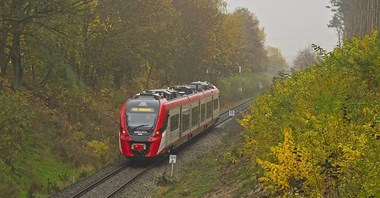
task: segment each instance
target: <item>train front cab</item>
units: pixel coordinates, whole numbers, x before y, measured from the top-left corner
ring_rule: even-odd
[[[137,159],[141,158],[143,159],[156,157],[160,151],[162,153],[162,146],[161,139],[165,138],[167,123],[167,119],[165,107],[162,105],[166,100],[162,101],[158,100],[129,100],[124,105],[121,111],[120,122],[121,123],[119,137],[120,153],[128,158]]]

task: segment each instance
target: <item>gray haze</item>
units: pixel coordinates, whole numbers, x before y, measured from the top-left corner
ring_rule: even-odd
[[[331,12],[324,6],[329,5],[329,0],[225,0],[228,4],[228,9],[231,13],[236,7],[243,7],[247,8],[258,17],[260,24],[264,27],[266,35],[266,45],[268,45],[279,48],[286,59],[289,65],[292,65],[294,59],[298,51],[313,44],[319,45],[330,52],[337,44],[337,36],[333,29],[327,28],[327,25],[331,17]]]

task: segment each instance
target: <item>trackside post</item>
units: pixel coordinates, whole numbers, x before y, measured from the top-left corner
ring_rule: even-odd
[[[176,155],[169,155],[169,162],[171,165],[171,172],[170,177],[174,177],[173,176],[174,163],[176,163]]]

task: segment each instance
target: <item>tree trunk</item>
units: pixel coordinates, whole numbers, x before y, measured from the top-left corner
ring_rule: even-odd
[[[152,73],[153,67],[147,63],[148,65],[148,74],[146,79],[145,88],[146,89],[148,90],[149,89],[149,85],[150,79]]]
[[[7,68],[9,58],[7,57],[9,57],[6,53],[6,47],[7,49],[6,42],[8,37],[9,29],[7,26],[7,25],[4,21],[3,24],[3,30],[1,31],[0,44],[0,62],[1,70],[0,75],[5,77]]]
[[[7,73],[8,60],[8,56],[6,54],[6,47],[8,35],[8,31],[7,27],[4,27],[3,31],[1,31],[0,44],[0,61],[1,69],[0,74],[1,76],[5,76]]]
[[[113,82],[115,89],[118,89],[118,91],[121,87],[125,73],[124,66],[125,68],[124,64],[126,65],[130,64],[127,61],[123,63],[123,60],[121,59],[117,59],[117,61],[113,62],[114,73],[113,76]]]
[[[114,78],[113,80],[115,89],[119,90],[121,87],[121,85],[123,74],[120,69],[114,69]]]
[[[16,22],[14,26],[14,30],[12,34],[13,36],[12,48],[11,52],[11,56],[13,68],[13,86],[17,88],[19,86],[20,86],[22,79],[22,73],[21,54],[21,40],[20,42],[21,34],[18,22]]]

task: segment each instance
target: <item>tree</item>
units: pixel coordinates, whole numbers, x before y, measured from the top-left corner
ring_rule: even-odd
[[[173,78],[175,83],[191,81],[206,78],[207,71],[214,73],[216,68],[218,67],[215,57],[219,59],[218,42],[219,42],[217,33],[223,20],[223,13],[219,10],[225,6],[224,2],[220,0],[208,1],[210,0],[197,0],[193,1],[183,0],[173,1],[173,6],[179,13],[180,18],[179,37],[180,47],[177,52],[179,57],[176,61],[177,68],[176,66],[174,69],[175,76]]]
[[[343,33],[344,29],[343,27],[343,23],[341,19],[341,17],[339,17],[339,13],[335,13],[333,16],[333,17],[329,22],[328,27],[331,28],[335,28],[338,38],[338,46],[341,47],[342,45]]]
[[[296,57],[293,62],[293,68],[296,70],[310,68],[316,63],[317,63],[319,58],[318,57],[314,51],[309,47],[308,47],[299,51]]]
[[[350,38],[355,37],[362,37],[367,34],[371,33],[371,32],[380,28],[380,0],[330,0],[331,7],[327,6],[334,14],[332,19],[330,22],[329,27],[338,28],[342,24],[344,27],[344,33],[345,37]]]
[[[280,50],[277,48],[270,46],[268,46],[267,49],[269,62],[268,63],[268,72],[272,73],[273,75],[277,74],[277,72],[287,69],[288,69],[289,66],[288,65]]]
[[[4,20],[2,20],[0,24],[0,30],[1,28],[0,35],[0,75],[5,77],[7,68],[7,64],[9,57],[9,49],[7,45],[7,41],[9,36],[10,27],[8,22]],[[5,1],[1,1],[3,2],[0,2],[0,12],[2,13],[0,17],[3,18],[5,18],[6,17],[8,13],[6,12]]]
[[[83,31],[84,61],[86,65],[81,67],[80,73],[86,84],[94,88],[112,82],[115,88],[127,87],[139,91],[153,86],[168,85],[171,80],[173,68],[181,48],[179,42],[179,33],[181,29],[181,24],[179,20],[178,11],[174,9],[172,2],[167,0],[153,1],[131,1],[120,0],[106,1],[102,0],[91,8],[83,18],[85,24],[86,31]]]
[[[25,47],[28,43],[24,43],[26,37],[34,37],[34,33],[27,30],[33,25],[35,25],[48,31],[55,32],[55,27],[50,22],[58,15],[72,14],[77,8],[91,0],[16,0],[8,0],[0,4],[2,13],[0,20],[3,28],[0,45],[0,49],[3,54],[0,59],[0,61],[6,62],[2,66],[2,74],[5,75],[7,63],[4,53],[10,58],[13,70],[13,86],[18,87],[23,79],[23,63],[22,65],[24,45]],[[4,43],[9,39],[11,40],[9,50],[6,50]]]
[[[256,16],[252,13],[246,8],[238,8],[234,13],[241,17],[241,21],[239,29],[239,33],[240,41],[238,49],[239,53],[239,57],[236,62],[246,70],[250,73],[259,72],[264,72],[267,70],[266,66],[268,62],[267,56],[264,45],[265,39],[265,34],[263,28],[260,27],[260,23]]]

